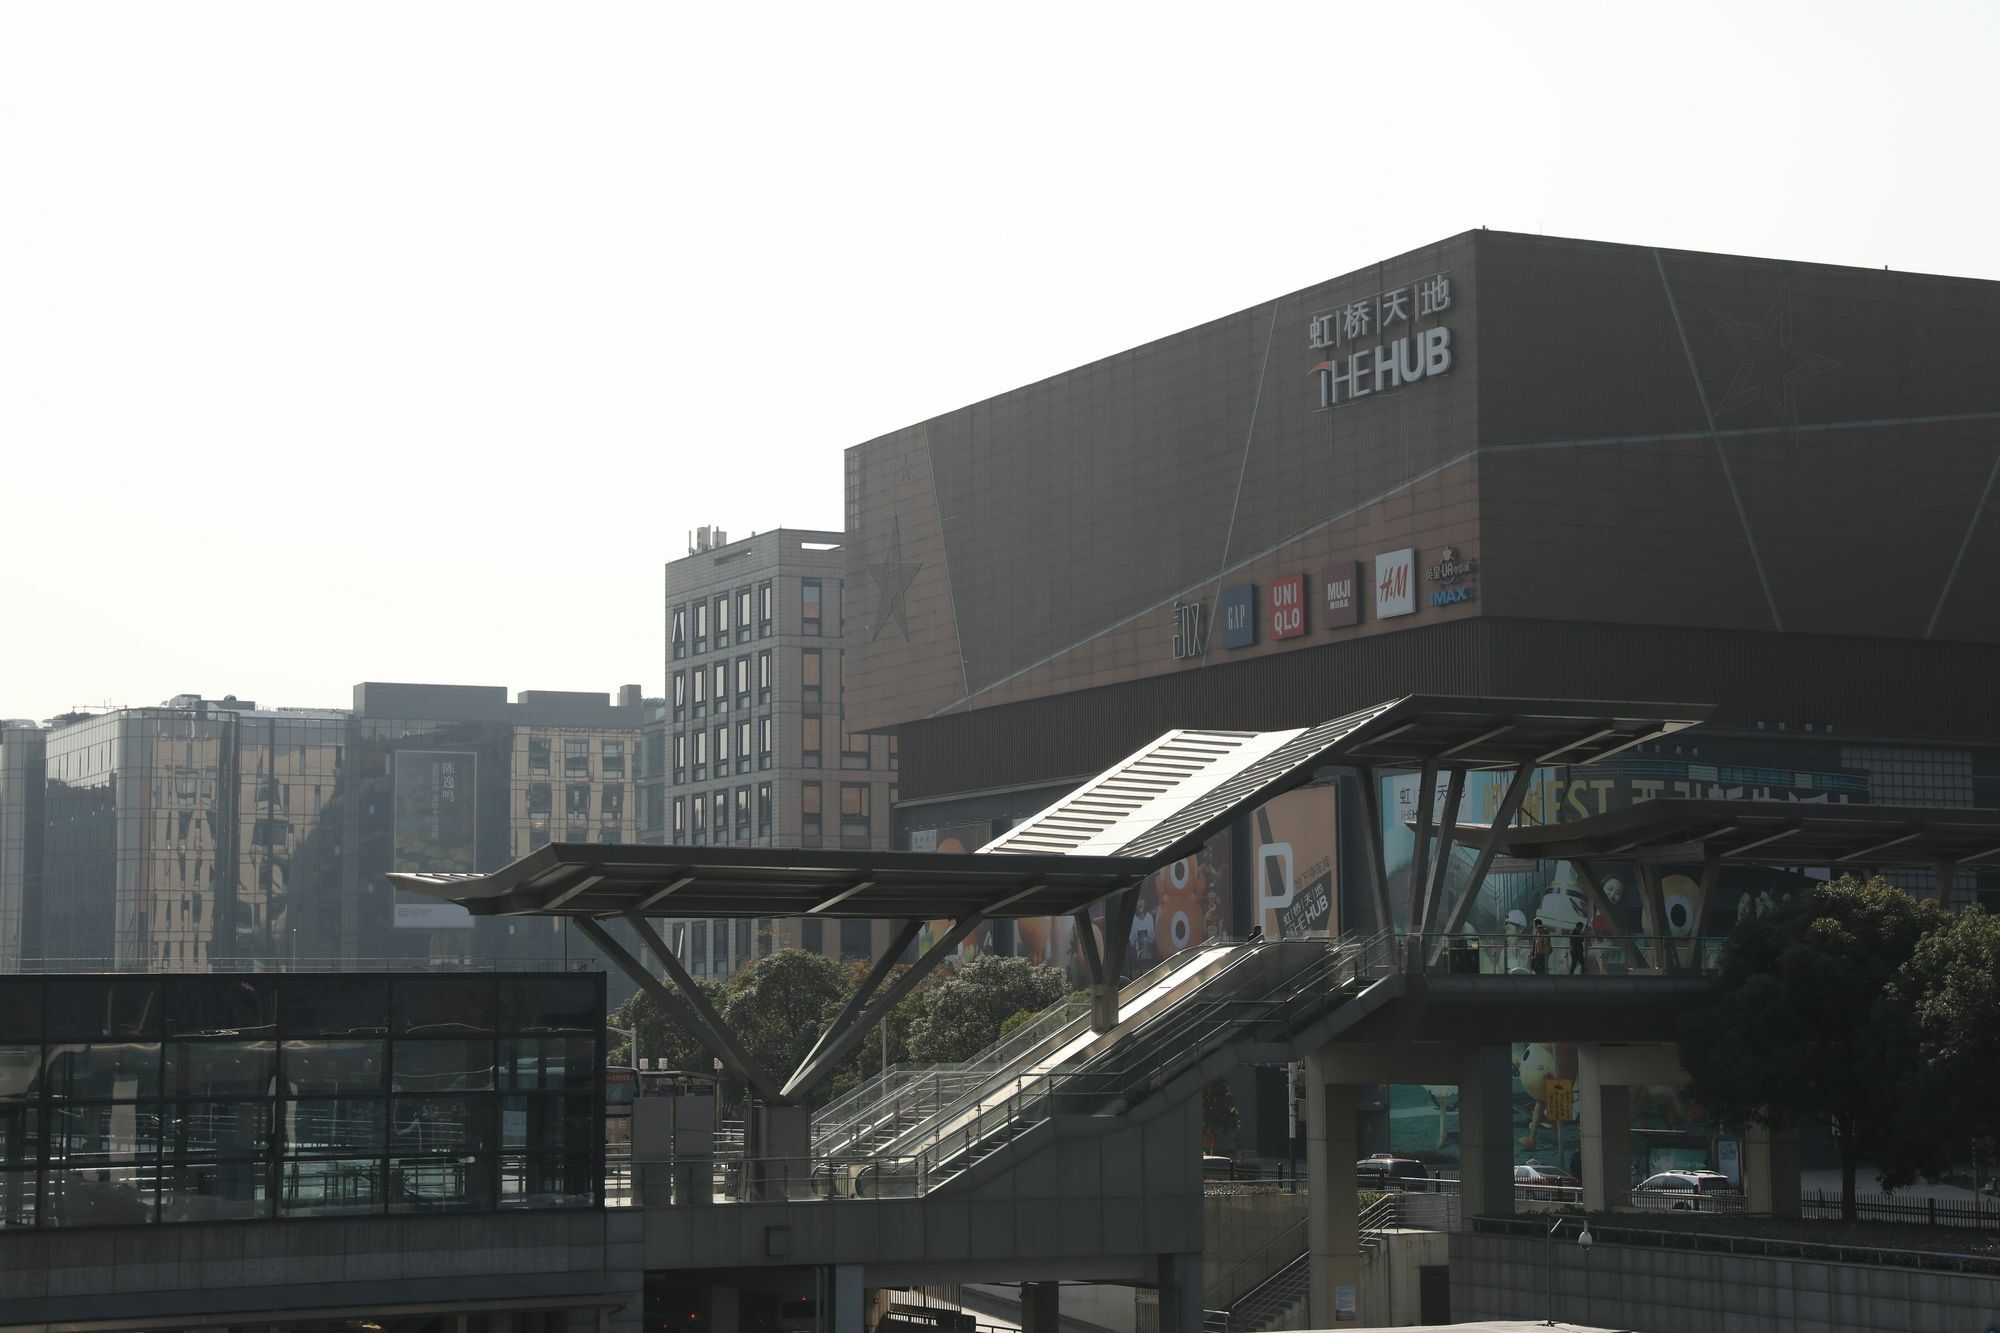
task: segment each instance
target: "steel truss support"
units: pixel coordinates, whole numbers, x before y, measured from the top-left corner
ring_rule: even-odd
[[[731,1071],[744,1080],[756,1095],[768,1101],[783,1101],[777,1086],[741,1046],[685,970],[644,919],[628,913],[626,920],[636,922],[642,939],[674,982],[670,988],[613,938],[595,918],[574,917],[577,928]]]
[[[981,911],[962,917],[909,967],[885,985],[879,985],[879,993],[850,1019],[846,1027],[837,1036],[830,1030],[783,1087],[783,1100],[798,1100],[829,1076],[877,1023],[967,937],[987,919]],[[892,968],[902,949],[900,943],[879,959],[869,981],[877,985]],[[899,941],[914,941],[920,922],[910,920],[899,934]],[[865,990],[873,990],[875,985],[864,985]]]
[[[1459,933],[1468,921],[1490,867],[1521,808],[1535,772],[1535,764],[1525,761],[1516,767],[1473,863],[1464,892],[1431,945],[1433,962],[1442,955],[1449,939]]]
[[[1362,811],[1362,831],[1376,920],[1376,932],[1393,931],[1395,922],[1389,895],[1382,827],[1382,808],[1379,775],[1376,769],[1366,765],[1357,767],[1355,776],[1360,792]]]

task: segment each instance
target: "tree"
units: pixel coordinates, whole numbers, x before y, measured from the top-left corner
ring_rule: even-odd
[[[952,1062],[968,1060],[995,1043],[1008,1019],[1024,1010],[1040,1012],[1063,998],[1069,987],[1061,969],[1020,958],[980,955],[931,985],[910,1031],[910,1054],[915,1061]]]
[[[1202,1095],[1202,1117],[1205,1142],[1212,1145],[1219,1135],[1237,1130],[1240,1122],[1240,1112],[1238,1100],[1233,1089],[1225,1079],[1215,1078],[1204,1085]]]
[[[639,1055],[655,1062],[655,1067],[700,1071],[712,1068],[712,1055],[645,990],[641,990],[611,1012],[608,1025],[639,1032]],[[629,1063],[631,1055],[624,1037],[611,1037],[606,1059],[612,1064]],[[722,989],[718,983],[700,979],[697,984],[713,1003],[719,1001]]]
[[[1916,1038],[1917,987],[1909,967],[1921,940],[1942,922],[1942,911],[1882,881],[1846,877],[1796,896],[1773,911],[1741,921],[1727,944],[1721,976],[1706,1002],[1684,1016],[1679,1029],[1679,1053],[1697,1096],[1722,1118],[1784,1127],[1821,1116],[1830,1121],[1842,1155],[1843,1219],[1855,1219],[1857,1167],[1864,1157],[1877,1165],[1889,1189],[1940,1170],[1948,1159],[1949,1127],[1942,1116],[1927,1112],[1917,1091],[1923,1070]]]
[[[1989,916],[1975,907],[1944,921],[1919,943],[1907,970],[1918,993],[1915,1014],[1922,1058],[1927,1068],[1930,1103],[1948,1115],[1960,1133],[1992,1145],[2000,1134],[2000,917]]]
[[[719,1013],[753,1060],[780,1085],[795,1071],[849,996],[852,989],[840,965],[820,954],[789,948],[759,959],[730,977]]]

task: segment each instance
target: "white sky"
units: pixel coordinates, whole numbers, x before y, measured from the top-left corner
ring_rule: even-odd
[[[0,717],[44,717],[75,704],[152,703],[182,691],[297,705],[343,705],[363,678],[605,690],[627,680],[662,688],[661,568],[695,527],[839,526],[845,445],[1476,226],[1999,278],[1992,92],[2000,9],[1992,4],[1599,5],[912,5],[95,4],[0,0]]]

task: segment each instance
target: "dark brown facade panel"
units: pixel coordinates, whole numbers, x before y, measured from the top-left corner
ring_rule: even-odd
[[[1716,728],[1803,734],[1804,723],[1843,738],[1897,738],[1966,744],[2000,742],[2000,646],[1681,628],[1499,619],[1486,616],[1049,697],[902,726],[902,796],[912,798],[1050,781],[1098,771],[1171,727],[1266,729],[1306,725],[1407,693],[1478,694],[1527,698],[1668,699],[1717,704]]]

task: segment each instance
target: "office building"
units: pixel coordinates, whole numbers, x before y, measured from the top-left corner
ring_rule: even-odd
[[[687,556],[665,566],[667,702],[648,736],[664,777],[647,788],[661,827],[644,831],[647,840],[670,844],[873,848],[887,846],[890,809],[896,797],[896,743],[893,737],[866,735],[848,726],[842,611],[845,581],[843,537],[837,532],[780,528],[732,542],[716,529],[700,529]],[[710,923],[680,922],[682,952],[695,975],[725,975],[751,958],[783,945],[798,945],[839,958],[862,958],[886,941],[886,925],[857,922],[825,929],[819,921]]]

